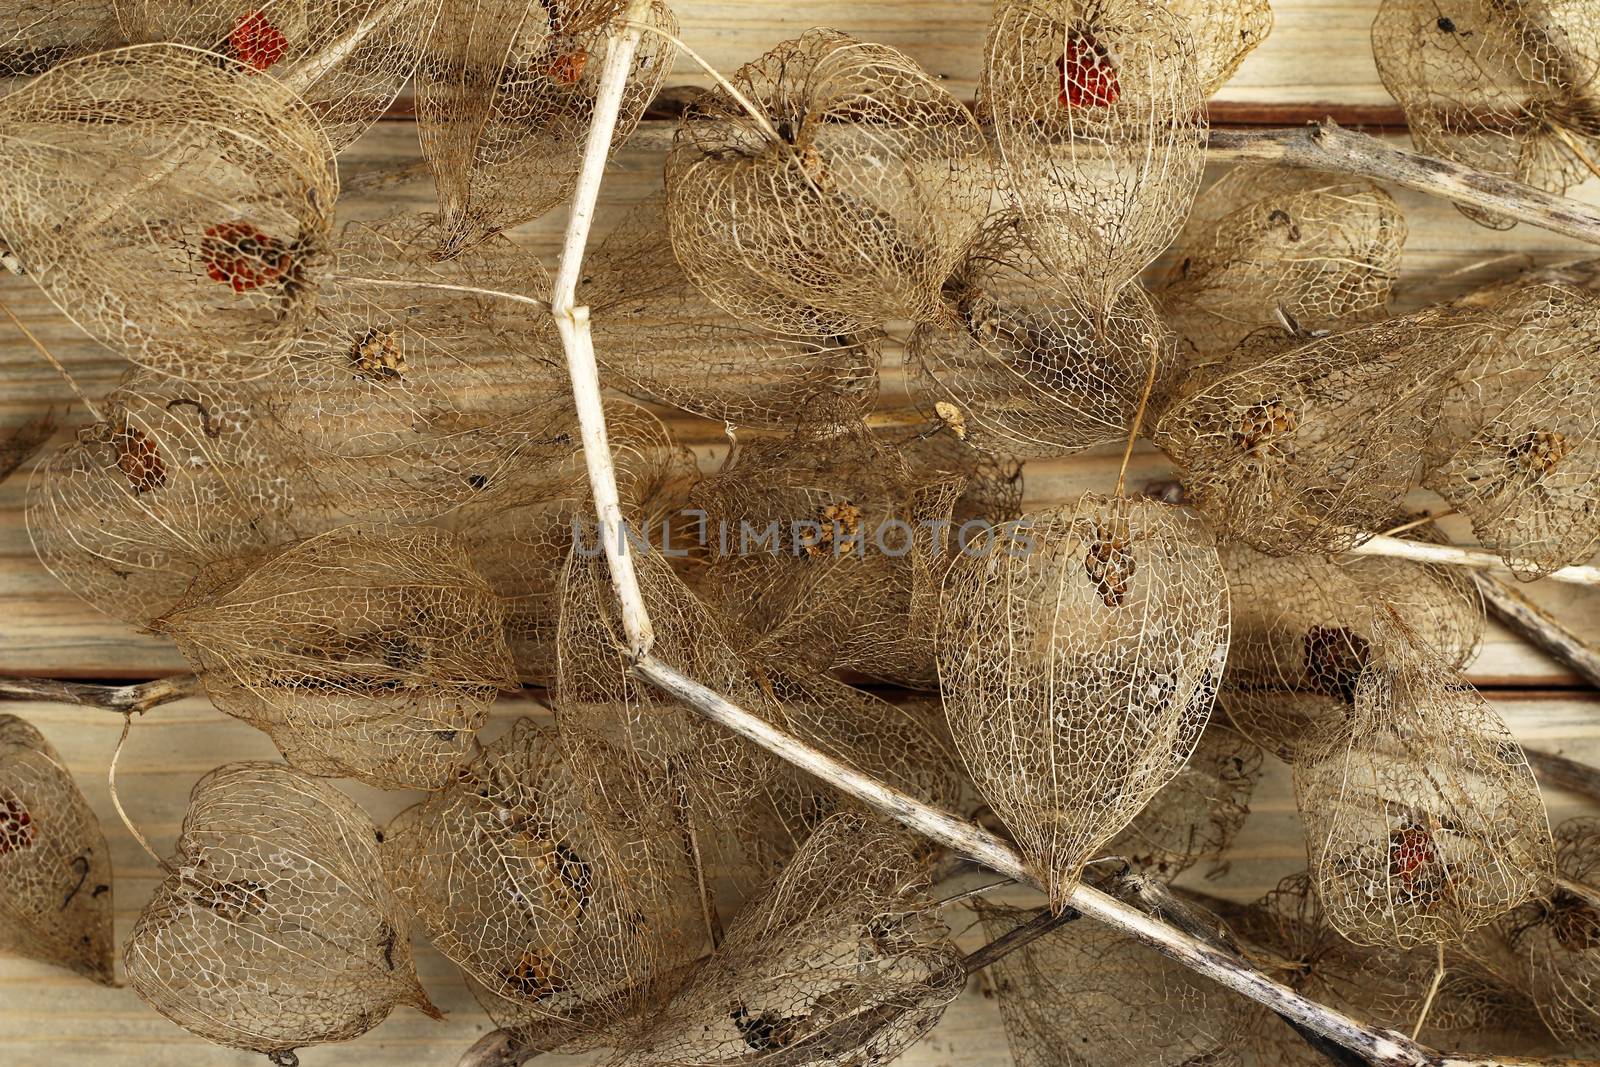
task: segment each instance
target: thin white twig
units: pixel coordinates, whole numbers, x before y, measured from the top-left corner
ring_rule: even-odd
[[[1378,535],[1351,549],[1352,554],[1382,556],[1431,563],[1482,569],[1508,569],[1506,563],[1498,554],[1483,549],[1449,545],[1442,545]],[[1600,566],[1586,565],[1561,568],[1546,575],[1547,580],[1584,585],[1600,585]]]

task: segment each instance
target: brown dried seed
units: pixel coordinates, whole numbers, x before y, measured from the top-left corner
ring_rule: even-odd
[[[1537,430],[1528,432],[1509,447],[1513,461],[1518,470],[1525,473],[1545,475],[1551,474],[1574,450],[1566,435],[1557,431]]]
[[[196,903],[216,913],[227,921],[238,923],[248,916],[265,914],[268,904],[266,886],[249,878],[223,882],[213,881],[203,881],[196,884],[190,896]]]
[[[1097,520],[1095,524],[1095,536],[1084,557],[1085,572],[1095,584],[1097,594],[1108,607],[1119,607],[1124,603],[1131,580],[1138,566],[1129,546],[1129,537],[1125,522],[1108,527],[1103,525]]]
[[[375,382],[390,381],[402,378],[408,369],[404,354],[396,340],[393,329],[372,327],[352,345],[350,353],[352,363],[358,377]]]
[[[124,424],[113,432],[112,443],[117,455],[118,466],[137,494],[161,488],[166,484],[166,469],[156,442],[141,430]]]
[[[1299,426],[1299,414],[1281,400],[1272,400],[1252,405],[1246,409],[1233,434],[1233,443],[1238,450],[1255,453],[1272,442],[1277,436],[1294,432]]]
[[[817,512],[820,529],[805,536],[804,545],[807,554],[815,558],[830,554],[835,543],[853,539],[860,531],[861,510],[846,499],[838,502],[820,507]]]
[[[554,965],[538,954],[530,950],[524,952],[514,966],[503,974],[504,979],[522,996],[536,1000],[543,1000],[558,994],[567,988],[566,980],[556,971]]]

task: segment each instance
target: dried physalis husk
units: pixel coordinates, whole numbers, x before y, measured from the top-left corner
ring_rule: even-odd
[[[1426,643],[1449,669],[1463,670],[1478,653],[1484,626],[1484,609],[1475,585],[1457,571],[1400,560],[1362,556],[1338,562],[1314,555],[1268,556],[1236,542],[1220,549],[1232,601],[1232,636],[1228,666],[1218,693],[1219,705],[1242,732],[1287,761],[1299,752],[1344,736],[1365,670],[1389,662],[1394,631],[1387,621],[1399,617],[1409,634],[1398,650],[1405,656],[1414,641]]]
[[[877,398],[881,335],[876,331],[827,336],[783,334],[734,318],[696,288],[675,258],[663,214],[664,198],[655,195],[635,209],[586,262],[584,300],[592,309],[596,352],[609,383],[641,399],[663,402],[704,417],[739,426],[789,426],[797,413],[820,401],[830,401],[849,414],[864,414]]]
[[[808,412],[790,435],[756,439],[741,445],[730,463],[695,486],[690,499],[706,516],[708,563],[700,580],[707,596],[739,635],[746,653],[761,662],[811,671],[846,668],[888,681],[930,688],[934,680],[931,617],[913,626],[919,605],[930,611],[949,556],[953,510],[967,479],[961,470],[912,470],[899,450],[855,420]]]
[[[1017,1067],[1121,1067],[1132,1064],[1149,1067],[1238,1067],[1237,1033],[1248,1003],[1201,979],[1190,970],[1134,938],[1099,924],[1075,922],[1031,942],[990,968],[1012,1057]],[[1028,910],[979,901],[975,906],[990,942],[1035,918]]]
[[[1600,543],[1600,376],[1594,356],[1600,345],[1600,298],[1566,286],[1534,285],[1512,290],[1484,309],[1493,326],[1470,340],[1469,354],[1448,388],[1424,483],[1470,518],[1479,542],[1500,553],[1517,577],[1531,581],[1561,567],[1586,562]]]
[[[1167,381],[1176,370],[1174,341],[1141,286],[1130,283],[1106,309],[1083,303],[1025,241],[1020,217],[1008,213],[994,219],[942,288],[954,323],[921,323],[911,335],[906,354],[923,407],[974,448],[1027,459],[1064,455],[1125,437],[1144,390],[1152,359],[1157,360],[1157,383]]]
[[[174,607],[204,565],[261,550],[289,535],[296,508],[293,460],[272,445],[263,405],[246,391],[197,386],[147,372],[135,372],[100,403],[105,420],[80,428],[76,439],[41,457],[29,482],[26,515],[30,537],[40,561],[58,580],[97,609],[140,626]]]
[[[1200,196],[1176,247],[1160,298],[1189,350],[1206,355],[1225,355],[1255,330],[1286,322],[1307,335],[1348,326],[1360,320],[1381,317],[1391,294],[1407,232],[1405,217],[1388,193],[1368,180],[1279,167],[1239,166],[1230,171]]]
[[[1360,672],[1343,735],[1299,754],[1294,770],[1297,802],[1305,826],[1313,881],[1329,924],[1353,942],[1407,947],[1460,940],[1544,890],[1553,871],[1552,845],[1543,800],[1519,745],[1489,703],[1423,642],[1403,634],[1379,634],[1385,658]]]
[[[0,91],[10,88],[14,80],[34,77],[59,64],[121,43],[110,0],[5,0],[0,5]]]
[[[254,556],[215,565],[202,573],[181,603],[151,626],[174,639],[218,708],[267,732],[290,763],[311,774],[354,777],[381,788],[442,788],[469,757],[498,690],[516,685],[504,637],[502,608],[488,585],[471,568],[458,538],[434,528],[369,524],[339,528]]]
[[[114,984],[111,863],[107,843],[94,812],[48,741],[30,724],[16,716],[0,714],[0,951],[63,966],[102,984]]]
[[[631,673],[632,660],[598,534],[591,529],[574,542],[562,576],[554,700],[558,723],[591,731],[637,754],[649,765],[662,769],[705,810],[719,812],[743,804],[772,774],[776,760],[693,712]],[[724,633],[720,620],[673,571],[660,551],[634,544],[629,550],[655,636],[650,655],[749,709],[782,725],[781,708]]]
[[[1518,975],[1535,1001],[1541,1018],[1559,1039],[1589,1051],[1600,1049],[1600,818],[1586,817],[1566,820],[1555,831],[1556,880],[1546,894],[1507,916],[1503,923],[1507,944],[1519,961]]]
[[[945,583],[938,639],[939,676],[954,740],[979,791],[1015,838],[1057,908],[1064,906],[1084,867],[1182,769],[1207,721],[1228,648],[1228,591],[1209,534],[1177,509],[1150,501],[1085,495],[1074,504],[1034,514],[1002,528],[982,552],[971,547],[958,558]]]
[[[1600,149],[1600,99],[1594,90],[1600,75],[1600,18],[1588,0],[1529,0],[1511,4],[1499,0],[1384,0],[1371,27],[1374,56],[1385,87],[1404,109],[1417,150],[1559,193],[1582,181],[1595,167],[1591,161]],[[1464,214],[1495,229],[1513,226],[1515,221],[1480,209],[1462,207]]]
[[[959,412],[935,404],[935,422],[898,431],[884,429],[877,434],[909,465],[914,479],[931,483],[955,475],[965,479],[965,487],[956,501],[952,513],[957,542],[963,542],[984,529],[1021,517],[1024,491],[1023,461],[1015,456],[990,454],[971,447],[957,430],[963,423]],[[972,523],[963,536],[962,526]]]
[[[221,1045],[272,1055],[323,1042],[350,1040],[380,1023],[396,1005],[407,1005],[441,1019],[416,978],[405,910],[383,877],[378,832],[363,809],[332,785],[277,763],[235,763],[213,770],[195,785],[168,873],[136,923],[122,954],[130,985],[146,1003],[184,1029]]]
[[[1249,801],[1262,775],[1263,751],[1253,742],[1218,722],[1210,723],[1186,765],[1105,848],[1107,853],[1127,860],[1143,875],[1169,881],[1200,863],[1220,864],[1250,812]]]
[[[1160,0],[1163,6],[1184,19],[1194,39],[1200,82],[1204,96],[1210,99],[1232,77],[1247,56],[1268,37],[1274,25],[1274,15],[1269,0]]]
[[[579,440],[566,372],[556,362],[554,338],[516,324],[530,309],[496,297],[428,286],[476,286],[528,295],[548,288],[538,258],[499,236],[441,263],[431,254],[441,231],[431,218],[403,215],[376,222],[353,222],[344,229],[338,250],[338,271],[349,280],[331,283],[320,302],[313,328],[307,331],[280,370],[266,383],[285,450],[300,452],[330,505],[352,519],[382,518],[421,522],[472,502],[503,507],[544,497],[557,483]]]
[[[1308,873],[1289,876],[1258,902],[1230,913],[1229,923],[1245,942],[1247,954],[1268,974],[1307,998],[1375,1024],[1411,1033],[1422,1013],[1440,963],[1437,948],[1431,945],[1406,949],[1353,944],[1326,923]],[[1420,1040],[1435,1048],[1523,1048],[1539,1024],[1527,995],[1486,968],[1475,958],[1476,941],[1465,946],[1445,946],[1443,979],[1432,994]],[[1298,1067],[1317,1067],[1328,1062],[1273,1012],[1253,1007],[1239,1036],[1243,1048],[1256,1057],[1250,1062]]]
[[[130,42],[165,41],[201,48],[229,59],[250,75],[265,74],[292,90],[304,99],[336,151],[349,145],[382,116],[416,69],[423,40],[427,40],[441,9],[438,0],[250,0],[245,4],[226,0],[113,0],[119,20]]]
[[[399,815],[386,830],[383,853],[390,881],[434,945],[486,992],[485,1007],[517,1017],[519,1025],[565,1022],[592,1033],[637,1009],[639,996],[659,969],[685,958],[698,946],[685,935],[701,922],[672,811],[648,797],[638,784],[644,772],[632,754],[570,730],[561,734],[523,718],[502,738],[486,748],[449,787]]]
[[[1024,216],[1024,232],[1043,259],[1092,307],[1113,307],[1116,295],[1172,241],[1183,224],[1201,182],[1206,134],[1204,91],[1188,21],[1155,0],[1018,0],[996,6],[986,45],[985,65],[979,88],[979,111],[992,126],[1006,191]]]
[[[763,116],[758,122],[724,90],[713,90],[686,111],[666,164],[667,207],[673,247],[690,280],[733,316],[770,329],[804,335],[850,335],[898,318],[922,320],[942,314],[938,291],[989,205],[988,168],[983,132],[967,109],[913,60],[893,48],[859,41],[838,31],[818,29],[780,45],[734,74],[730,80]]]
[[[824,821],[766,892],[739,912],[720,947],[680,985],[671,999],[644,1024],[622,1035],[609,1067],[707,1067],[782,1060],[798,1067],[866,1067],[889,1062],[936,1025],[946,1006],[964,989],[966,974],[903,831],[861,814],[845,813]]]
[[[615,18],[624,15],[624,0],[446,0],[416,75],[417,124],[423,152],[434,174],[442,218],[442,253],[449,254],[481,237],[541,216],[567,198],[576,183]],[[628,70],[610,148],[615,152],[633,132],[672,65],[673,46],[656,33],[644,31]],[[641,21],[675,35],[677,23],[665,4],[657,0],[646,7]]]
[[[1442,392],[1467,337],[1482,325],[1481,315],[1442,308],[1361,327],[1324,338],[1294,342],[1265,331],[1253,335],[1227,361],[1195,372],[1161,413],[1153,437],[1179,467],[1187,501],[1201,512],[1218,535],[1273,554],[1343,551],[1381,529],[1420,478],[1422,454],[1436,423]]]
[[[57,307],[90,335],[140,365],[189,380],[252,378],[269,371],[308,324],[326,249],[337,185],[329,145],[312,112],[288,89],[272,78],[251,77],[249,68],[192,48],[156,45],[119,49],[63,64],[0,99],[0,132],[12,170],[0,203],[0,230],[24,268]]]
[[[555,672],[561,577],[577,533],[586,550],[602,551],[593,531],[594,506],[581,444],[575,437],[566,460],[539,476],[544,488],[535,500],[509,507],[494,499],[470,502],[449,516],[450,525],[462,538],[474,569],[488,582],[502,602],[506,616],[506,635],[519,679],[549,685]],[[675,536],[671,523],[696,472],[692,451],[676,443],[659,416],[625,401],[608,400],[603,407],[622,507],[635,534],[658,544]]]

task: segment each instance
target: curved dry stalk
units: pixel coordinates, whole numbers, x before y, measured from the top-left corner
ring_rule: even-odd
[[[1591,243],[1600,243],[1600,209],[1491,173],[1388,145],[1374,137],[1346,130],[1330,120],[1304,128],[1211,132],[1207,151],[1211,160],[1262,160],[1309,169],[1362,175],[1410,188],[1472,208],[1521,221]]]
[[[1481,571],[1471,571],[1470,575],[1489,610],[1497,620],[1533,645],[1571,669],[1592,686],[1600,689],[1600,650],[1564,626],[1550,614],[1503,578]]]
[[[1506,561],[1497,553],[1479,548],[1434,544],[1379,535],[1375,536],[1347,550],[1351,554],[1381,556],[1477,569],[1506,569]],[[1600,585],[1600,566],[1580,565],[1560,568],[1545,575],[1548,580],[1581,585]]]
[[[202,689],[199,677],[194,674],[181,674],[136,684],[114,685],[75,682],[44,678],[0,678],[0,701],[33,701],[102,709],[127,716],[141,715],[157,706],[200,694]]]

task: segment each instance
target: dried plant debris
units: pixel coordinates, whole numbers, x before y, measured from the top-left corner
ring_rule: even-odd
[[[250,74],[265,74],[301,95],[336,150],[346,147],[382,116],[417,67],[421,47],[441,14],[439,0],[253,0],[244,4],[215,0],[112,0],[126,37],[132,42],[167,41],[203,49],[224,57]]]
[[[114,985],[111,860],[107,843],[94,812],[48,741],[24,719],[0,714],[0,951],[59,965],[105,985]]]
[[[1511,290],[1486,308],[1490,327],[1469,340],[1468,355],[1447,388],[1439,427],[1432,442],[1425,484],[1470,518],[1479,543],[1500,553],[1517,577],[1531,581],[1563,566],[1587,562],[1600,542],[1600,375],[1593,356],[1600,343],[1600,298],[1573,288],[1536,284]]]
[[[945,583],[938,637],[939,674],[953,737],[977,789],[1010,831],[1059,910],[1077,883],[1084,864],[1105,847],[1186,764],[1207,721],[1228,649],[1228,593],[1216,550],[1204,530],[1177,509],[1149,501],[1086,495],[1072,505],[1034,514],[1000,530],[986,552],[959,556]]]
[[[540,216],[571,195],[581,163],[613,20],[623,15],[626,4],[621,0],[446,0],[417,72],[416,105],[421,145],[434,173],[442,218],[441,253],[449,254],[487,235]],[[672,65],[672,44],[653,32],[645,32],[631,63],[612,139],[613,152],[629,138]],[[658,0],[647,8],[644,21],[672,35],[678,27],[668,7]]]
[[[1207,98],[1214,96],[1238,69],[1248,55],[1268,37],[1274,25],[1274,14],[1268,0],[1163,0],[1162,6],[1183,17],[1194,38],[1201,88]]]
[[[1559,193],[1595,172],[1600,135],[1600,14],[1583,0],[1384,0],[1372,27],[1373,51],[1384,86],[1403,107],[1417,150]],[[1473,220],[1501,229],[1515,222],[1479,209],[1461,208]]]
[[[298,501],[294,458],[273,446],[263,407],[249,393],[187,383],[148,372],[135,372],[101,402],[103,420],[80,428],[75,439],[42,456],[29,480],[26,513],[29,534],[40,561],[62,584],[104,613],[142,627],[174,606],[203,566],[259,551],[292,534]]]
[[[381,1022],[395,1005],[407,1005],[441,1019],[416,979],[405,911],[383,877],[377,831],[364,811],[332,785],[277,763],[235,763],[214,770],[196,784],[166,876],[136,923],[122,955],[131,986],[151,1007],[192,1033],[225,1046],[280,1056],[296,1048],[354,1038]]]
[[[1384,315],[1394,285],[1407,232],[1405,217],[1391,197],[1373,182],[1358,178],[1257,165],[1235,167],[1202,193],[1176,245],[1160,298],[1188,350],[1204,356],[1224,356],[1256,330],[1287,323],[1306,336],[1341,328]]]
[[[1432,309],[1305,342],[1259,331],[1225,361],[1196,370],[1163,410],[1153,437],[1179,467],[1186,497],[1223,539],[1240,541],[1271,554],[1343,551],[1381,529],[1422,475],[1422,458],[1437,421],[1446,384],[1467,338],[1482,326],[1482,316],[1467,310]]]
[[[1232,635],[1228,665],[1219,690],[1219,703],[1236,727],[1284,760],[1346,734],[1364,672],[1410,654],[1413,643],[1422,642],[1450,669],[1463,670],[1477,654],[1485,623],[1484,608],[1474,583],[1458,571],[1387,558],[1362,556],[1339,561],[1313,555],[1268,556],[1238,543],[1220,548],[1232,605]],[[1404,630],[1397,630],[1391,619],[1404,622]]]
[[[1156,0],[1019,0],[997,5],[989,32],[979,93],[979,113],[992,128],[1004,190],[1025,217],[1024,232],[1045,261],[1093,308],[1112,307],[1117,294],[1171,242],[1182,226],[1200,184],[1206,136],[1203,83],[1188,20]]]
[[[988,170],[983,132],[967,109],[910,58],[888,46],[866,43],[834,30],[812,30],[737,71],[730,79],[762,116],[754,118],[724,90],[713,90],[687,110],[666,163],[666,193],[672,244],[689,278],[711,299],[749,324],[800,335],[851,335],[896,318],[924,319],[941,315],[939,289],[989,205]]]
[[[862,1067],[889,1062],[932,1028],[965,985],[965,974],[903,832],[859,814],[840,814],[823,823],[764,894],[741,910],[718,950],[684,980],[670,1000],[642,1026],[623,1034],[610,1067],[701,1067],[771,1061],[806,1067]]]
[[[902,684],[931,688],[934,678],[932,627],[939,584],[963,532],[954,526],[954,509],[967,484],[962,470],[911,469],[898,450],[857,421],[808,414],[790,435],[755,439],[739,446],[730,463],[694,487],[689,500],[706,515],[709,562],[700,580],[708,598],[724,615],[751,657],[778,667],[815,671],[846,669]],[[970,532],[991,528],[987,521],[975,520]]]
[[[401,215],[373,223],[347,225],[338,248],[338,269],[345,278],[322,295],[314,324],[263,388],[285,452],[298,453],[327,500],[350,519],[384,517],[398,521],[425,521],[471,503],[503,507],[542,498],[561,482],[579,441],[571,395],[555,354],[555,340],[524,324],[533,309],[492,296],[430,286],[481,287],[529,295],[547,290],[543,269],[534,256],[499,236],[441,263],[431,253],[441,231],[430,218]]]
[[[0,6],[0,89],[8,88],[15,80],[34,77],[63,62],[112,47],[120,43],[120,31],[113,14],[111,0],[5,0]]]
[[[578,1047],[641,1006],[640,999],[661,969],[686,960],[698,946],[699,908],[672,811],[638,786],[645,772],[633,754],[569,730],[561,734],[523,718],[507,735],[484,750],[448,788],[398,816],[386,831],[383,853],[391,881],[434,945],[471,977],[498,1023],[504,1015],[520,1027],[564,1024],[572,1047]]]
[[[798,413],[818,403],[832,403],[849,414],[863,414],[877,399],[880,333],[871,330],[827,336],[778,333],[731,316],[695,286],[674,256],[664,216],[664,197],[654,196],[640,204],[587,260],[584,299],[593,310],[596,352],[609,381],[639,399],[659,401],[701,416],[737,426],[789,427]]]
[[[1546,894],[1505,917],[1501,925],[1505,943],[1517,962],[1514,980],[1524,982],[1545,1023],[1556,1037],[1591,1055],[1600,1049],[1600,818],[1586,817],[1566,820],[1555,831],[1556,879]]]
[[[354,777],[381,788],[440,788],[451,781],[475,748],[475,736],[499,690],[516,684],[504,637],[502,608],[487,583],[472,570],[458,538],[433,528],[373,525],[343,527],[254,556],[215,564],[203,572],[180,604],[151,625],[174,639],[218,708],[268,732],[291,765],[312,774]]]
[[[102,53],[57,66],[0,100],[0,126],[14,172],[0,201],[0,228],[26,272],[65,315],[96,339],[141,366],[189,380],[253,378],[268,372],[309,324],[318,275],[324,270],[336,187],[329,144],[312,112],[288,88],[271,78],[251,77],[251,67],[189,48],[153,44]]]
[[[1544,890],[1552,873],[1553,855],[1544,803],[1520,747],[1490,704],[1420,640],[1383,637],[1389,655],[1360,672],[1343,735],[1299,754],[1294,770],[1297,803],[1305,826],[1313,881],[1329,924],[1354,942],[1402,947],[1463,939]]]
[[[1085,304],[1026,241],[1021,217],[1007,213],[988,222],[980,239],[942,287],[954,324],[923,323],[912,332],[906,356],[923,410],[976,449],[1028,459],[1064,455],[1125,437],[1143,392],[1151,361],[1157,360],[1157,382],[1167,383],[1177,370],[1174,344],[1155,307],[1140,285],[1129,284],[1108,308]]]
[[[1188,762],[1167,785],[1163,786],[1130,824],[1104,847],[1107,853],[1124,858],[1143,875],[1167,881],[1200,864],[1225,865],[1225,857],[1250,812],[1249,802],[1262,775],[1263,753],[1259,746],[1215,720],[1206,729]],[[1238,641],[1237,622],[1232,640]]]

